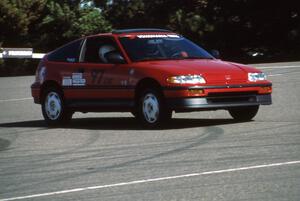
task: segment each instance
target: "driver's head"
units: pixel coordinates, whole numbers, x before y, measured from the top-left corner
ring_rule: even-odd
[[[105,54],[106,54],[108,53],[116,50],[115,47],[114,47],[111,45],[102,45],[99,49],[99,56],[102,62],[104,63],[108,63],[107,58],[106,60]]]

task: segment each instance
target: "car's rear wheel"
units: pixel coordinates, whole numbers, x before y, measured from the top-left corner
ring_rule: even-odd
[[[48,88],[50,89],[46,89],[43,98],[42,107],[42,111],[44,118],[46,122],[49,126],[55,126],[64,125],[68,123],[71,120],[73,113],[72,111],[68,110],[64,103],[63,97],[61,91],[55,88]]]
[[[165,105],[164,99],[158,90],[150,89],[145,89],[141,94],[139,99],[137,116],[142,122],[144,126],[151,127],[155,127],[161,125],[168,120],[170,120],[172,116],[172,111],[168,109]]]
[[[259,109],[259,108],[258,104],[257,106],[253,106],[241,107],[232,108],[228,110],[230,114],[235,120],[240,121],[249,121],[253,119],[256,115]]]

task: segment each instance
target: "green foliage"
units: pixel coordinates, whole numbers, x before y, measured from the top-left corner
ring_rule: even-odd
[[[1,0],[0,3],[0,45],[7,47],[22,47],[31,46],[42,51],[48,51],[66,42],[84,35],[106,32],[111,30],[111,25],[105,18],[99,8],[92,7],[82,8],[80,5],[81,0]]]
[[[39,23],[40,36],[40,40],[38,41],[39,45],[39,46],[43,46],[47,48],[53,48],[56,46],[60,45],[61,42],[62,44],[62,40],[67,40],[72,38],[72,34],[70,30],[71,28],[72,22],[75,21],[76,17],[75,13],[71,10],[68,4],[64,3],[60,4],[54,1],[48,1],[47,5],[45,8],[43,16],[40,25]]]
[[[264,52],[265,58],[270,60],[281,59],[299,58],[300,53],[299,49],[300,41],[300,11],[298,0],[278,1],[244,0],[184,0],[153,0],[149,1],[143,0],[116,0],[112,1],[94,0],[95,4],[103,9],[106,17],[111,23],[114,28],[149,27],[167,28],[185,35],[191,39],[208,48],[220,49],[223,55],[227,59],[242,61],[240,60],[249,60],[246,53],[251,50]]]
[[[300,12],[298,0],[278,1],[242,0],[143,0],[27,0],[0,0],[0,47],[33,47],[35,52],[48,52],[65,43],[81,36],[111,31],[112,29],[131,28],[166,28],[184,35],[209,49],[220,49],[224,59],[250,61],[245,55],[251,50],[264,52],[264,59],[292,59],[299,58],[300,52]],[[4,65],[0,63],[0,74],[3,67],[9,65],[14,66],[13,61],[5,61]],[[15,65],[19,65],[23,61],[18,61]]]
[[[109,22],[101,15],[101,11],[99,9],[91,8],[93,9],[88,8],[86,9],[81,9],[79,13],[79,17],[73,25],[72,28],[72,32],[78,34],[82,35],[80,36],[95,34],[95,33],[99,33],[108,32],[112,30],[112,28]]]
[[[0,33],[0,42],[4,46],[19,46],[17,47],[23,46],[30,45],[29,36],[31,26],[33,26],[41,16],[41,13],[45,6],[46,2],[45,0],[0,0],[0,28],[1,26]]]
[[[53,49],[63,44],[67,41],[69,41],[85,35],[87,35],[110,31],[111,30],[111,26],[108,22],[102,15],[101,10],[97,8],[81,8],[79,4],[74,8],[66,3],[60,3],[53,1],[48,1],[48,3],[45,11],[46,15],[44,16],[39,28],[42,32],[41,38],[39,46]]]
[[[35,52],[48,52],[67,42],[82,36],[87,35],[111,31],[111,25],[102,14],[101,9],[93,7],[81,7],[80,0],[0,0],[0,47],[33,47]],[[36,61],[22,60],[18,59],[11,60],[0,60],[0,75],[32,73],[33,72],[32,68],[28,68],[28,66],[36,66]]]
[[[214,26],[213,25],[208,23],[206,19],[202,16],[196,13],[192,12],[187,13],[181,9],[177,10],[174,15],[170,16],[170,22],[169,26],[171,30],[175,30],[178,32],[190,37],[194,39],[195,40],[193,41],[202,42],[203,45],[203,39],[206,33],[207,34],[208,34],[214,30]]]

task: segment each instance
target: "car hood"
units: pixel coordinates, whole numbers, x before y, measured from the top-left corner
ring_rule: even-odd
[[[253,68],[240,64],[227,62],[219,60],[203,59],[190,59],[186,60],[172,60],[158,61],[140,62],[140,66],[142,62],[144,67],[152,68],[152,70],[157,69],[161,70],[172,76],[180,75],[184,75],[195,74],[202,75],[206,80],[207,84],[232,84],[243,83],[247,82],[248,78],[248,72],[259,72],[254,68]]]

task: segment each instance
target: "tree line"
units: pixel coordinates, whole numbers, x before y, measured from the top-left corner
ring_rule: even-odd
[[[183,35],[207,49],[220,49],[222,59],[248,63],[250,62],[271,61],[296,60],[300,58],[300,9],[297,0],[276,1],[266,0],[138,0],[96,0],[92,1],[86,0],[0,0],[0,47],[33,47],[35,52],[48,52],[72,40],[82,36],[110,31],[114,29],[133,28],[160,28],[169,29]],[[34,72],[37,61],[27,60],[11,60],[0,60],[0,75],[17,74],[30,74]]]

